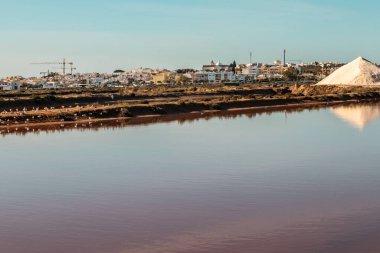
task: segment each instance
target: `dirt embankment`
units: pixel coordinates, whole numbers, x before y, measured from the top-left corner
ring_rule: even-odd
[[[147,116],[175,115],[196,112],[223,111],[234,110],[243,108],[258,109],[307,107],[314,106],[324,106],[336,103],[373,101],[380,100],[380,88],[323,86],[310,86],[294,85],[287,87],[246,85],[235,87],[220,86],[182,87],[172,87],[164,86],[137,88],[80,90],[62,90],[50,91],[46,90],[0,93],[0,128],[5,128],[45,123],[60,123],[91,122],[120,118],[133,118]]]

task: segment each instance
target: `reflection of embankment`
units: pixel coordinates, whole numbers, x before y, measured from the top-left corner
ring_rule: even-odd
[[[369,124],[373,122],[379,118],[380,116],[380,105],[366,104],[364,105],[359,105],[343,106],[332,108],[331,110],[335,115],[343,120],[352,126],[359,129],[363,129]]]
[[[85,120],[77,122],[50,122],[33,124],[29,124],[9,126],[0,126],[0,134],[3,135],[13,134],[20,135],[25,135],[29,133],[38,134],[42,132],[59,132],[71,130],[84,131],[106,129],[116,129],[130,126],[147,125],[161,123],[177,122],[181,124],[189,123],[200,120],[209,120],[214,118],[225,119],[232,119],[244,116],[250,118],[252,118],[262,114],[269,115],[276,112],[284,112],[289,113],[300,112],[306,110],[315,110],[341,104],[342,102],[331,103],[316,103],[288,105],[251,108],[233,109],[225,111],[209,111],[188,113],[165,115],[150,115],[141,117],[101,119]],[[372,108],[373,104],[372,103],[367,106]]]
[[[146,120],[151,123],[168,119],[182,121],[183,114],[198,115],[208,115],[210,111],[232,111],[236,112],[286,110],[296,108],[310,108],[358,102],[380,101],[380,90],[376,88],[357,87],[345,88],[334,86],[307,86],[301,85],[277,87],[269,85],[245,85],[237,87],[218,86],[202,87],[163,87],[159,86],[140,88],[127,88],[119,90],[68,90],[46,91],[27,91],[19,93],[0,93],[0,132],[4,134],[14,132],[40,131],[48,129],[58,130],[62,128],[90,128],[103,127],[106,122],[118,120],[130,125],[137,124],[145,124]]]

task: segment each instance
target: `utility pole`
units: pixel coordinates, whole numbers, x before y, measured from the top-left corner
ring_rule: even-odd
[[[66,72],[66,61],[64,58],[62,63],[63,69],[63,75],[65,78]]]
[[[286,49],[284,49],[283,54],[283,64],[285,67],[286,63]]]
[[[253,54],[254,53],[250,52],[250,63],[252,66],[252,62]]]

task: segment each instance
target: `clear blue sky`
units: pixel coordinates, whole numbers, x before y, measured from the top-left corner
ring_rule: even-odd
[[[228,63],[234,60],[241,62],[249,62],[249,52],[253,50],[255,59],[261,62],[271,62],[276,59],[280,59],[283,48],[287,49],[289,59],[308,61],[348,61],[360,55],[380,63],[380,34],[377,29],[380,25],[380,20],[377,16],[380,2],[372,0],[359,1],[355,0],[121,0],[14,0],[10,1],[2,0],[1,4],[0,25],[0,76],[21,74],[26,75],[35,75],[41,71],[47,70],[48,66],[29,65],[30,62],[55,61],[64,57],[76,63],[80,72],[99,72],[112,71],[117,68],[128,69],[142,66],[174,69],[188,67],[198,68],[203,64],[213,59]]]

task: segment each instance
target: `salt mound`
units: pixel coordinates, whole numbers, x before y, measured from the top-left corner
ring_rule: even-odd
[[[317,85],[356,85],[360,86],[373,85],[380,85],[380,68],[373,63],[361,57],[360,57],[352,62],[338,69],[319,83]]]

